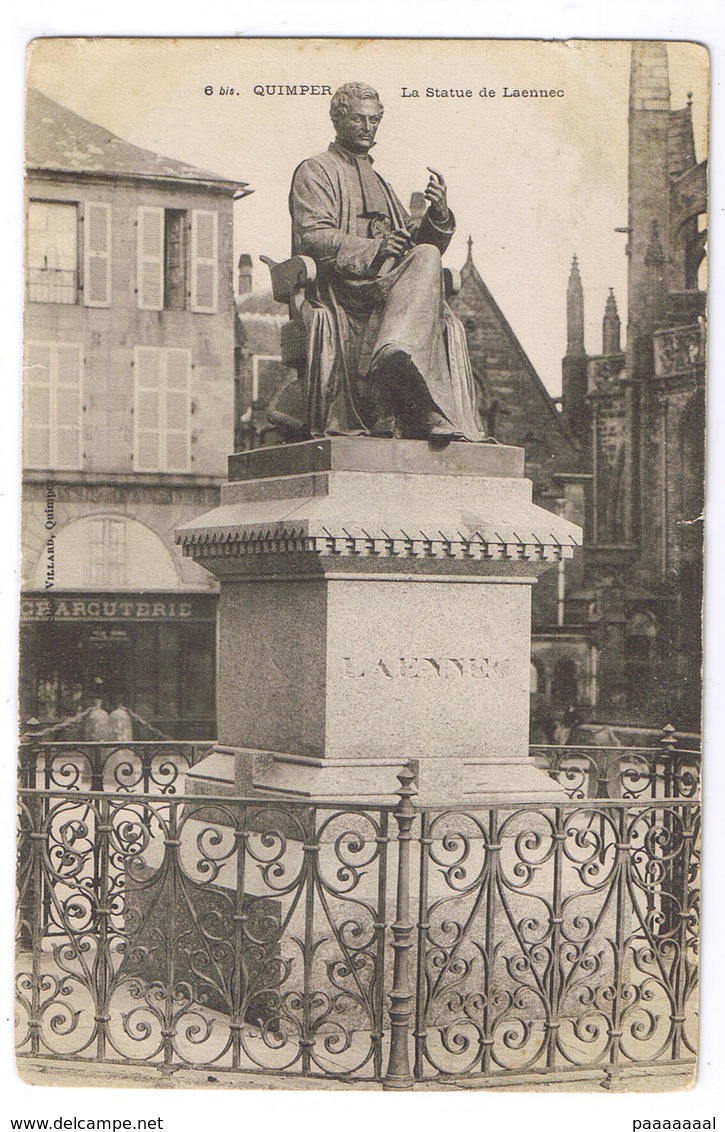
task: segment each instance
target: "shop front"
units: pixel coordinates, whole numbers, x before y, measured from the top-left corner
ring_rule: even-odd
[[[76,715],[100,695],[109,710],[120,703],[167,737],[189,740],[215,738],[215,648],[217,595],[181,592],[83,593],[53,591],[52,596],[42,592],[25,592],[21,599],[21,678],[20,697],[21,727],[33,718],[43,725],[52,725]]]

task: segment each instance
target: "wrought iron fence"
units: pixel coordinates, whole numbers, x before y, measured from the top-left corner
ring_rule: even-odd
[[[160,794],[180,794],[186,790],[185,774],[207,754],[213,745],[211,741],[201,742],[163,741],[51,742],[31,740],[21,744],[19,758],[19,785],[26,788],[58,789]],[[563,745],[532,745],[529,750],[533,761],[548,773],[571,799],[596,798],[693,798],[699,795],[701,751],[679,748],[673,727],[665,727],[659,745],[650,747]]]
[[[701,751],[678,748],[672,727],[663,729],[663,738],[657,747],[553,745],[532,745],[529,752],[533,760],[555,780],[571,799],[596,798],[694,798],[699,796],[701,759]]]
[[[187,1065],[207,1070],[381,1081],[389,1087],[408,1087],[423,1079],[506,1079],[524,1071],[617,1073],[624,1066],[683,1066],[695,1060],[700,807],[695,800],[628,798],[462,808],[416,808],[413,770],[403,772],[397,806],[311,805],[305,802],[24,789],[20,809],[18,991],[20,1056],[154,1065],[167,1074]]]
[[[431,1070],[463,1076],[547,1068],[610,1066],[611,1070],[638,1063],[679,1062],[694,1056],[696,1039],[698,816],[693,804],[601,802],[551,807],[492,808],[488,813],[425,813],[422,824],[421,904],[426,918],[419,925],[415,1076]]]
[[[192,768],[212,747],[212,742],[152,741],[115,741],[93,742],[74,741],[50,742],[33,740],[21,744],[19,751],[19,786],[26,788],[102,791],[125,793],[173,794],[183,792],[185,772]]]

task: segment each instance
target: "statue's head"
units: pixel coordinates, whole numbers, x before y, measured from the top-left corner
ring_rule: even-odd
[[[331,100],[330,115],[335,128],[337,140],[348,149],[360,154],[366,154],[375,143],[375,136],[383,115],[383,107],[376,91],[366,83],[352,82],[343,85],[336,91]]]

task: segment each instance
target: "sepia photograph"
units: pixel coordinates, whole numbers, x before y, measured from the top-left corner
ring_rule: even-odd
[[[15,1066],[23,1082],[120,1088],[454,1091],[661,1092],[693,1087],[698,1051],[709,88],[708,48],[681,40],[67,38],[34,39],[26,57]]]

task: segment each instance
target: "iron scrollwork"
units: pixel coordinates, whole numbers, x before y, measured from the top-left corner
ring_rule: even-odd
[[[304,801],[189,797],[180,794],[23,789],[19,814],[17,990],[20,1056],[151,1065],[168,1074],[183,1066],[227,1071],[380,1080],[399,1087],[434,1076],[466,1078],[691,1064],[694,1060],[697,1017],[699,804],[685,794],[687,759],[666,751],[671,797],[657,797],[663,782],[660,770],[646,787],[618,773],[622,797],[576,797],[563,803],[416,809],[412,772],[404,773],[398,806],[313,805]]]
[[[417,1074],[467,1075],[676,1062],[694,1054],[694,1033],[698,900],[693,878],[697,872],[698,811],[689,804],[616,802],[490,809],[487,825],[469,813],[453,812],[426,817],[421,852],[423,891],[435,883],[444,893],[430,900],[419,950]]]
[[[184,1065],[312,1075],[381,1075],[382,1060],[387,813],[215,800],[211,803],[181,798],[26,791],[20,821],[18,998],[21,1016],[18,1052],[47,1057],[143,1062],[169,1071]]]

